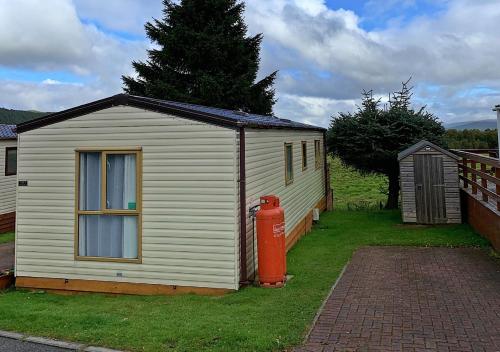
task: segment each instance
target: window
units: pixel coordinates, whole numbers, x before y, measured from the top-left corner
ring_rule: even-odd
[[[285,184],[288,185],[292,183],[293,181],[293,147],[291,143],[285,143]]]
[[[306,170],[308,165],[307,154],[307,143],[306,141],[302,141],[302,171],[304,171]]]
[[[315,140],[315,167],[316,169],[320,168],[322,163],[321,160],[321,153],[320,140]]]
[[[141,262],[141,194],[140,190],[141,166],[141,151],[135,150],[83,151],[76,152],[77,164],[77,201],[76,258],[84,260],[101,260],[135,262]]]
[[[17,147],[6,147],[5,152],[5,176],[9,176],[16,175],[17,173]]]

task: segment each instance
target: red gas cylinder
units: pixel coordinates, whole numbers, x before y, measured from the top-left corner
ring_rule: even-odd
[[[285,233],[284,209],[279,206],[280,202],[278,197],[272,195],[268,196],[264,196],[260,198],[260,209],[256,214],[258,253],[258,271],[260,284],[265,286],[280,287],[284,284],[286,277],[286,266]]]

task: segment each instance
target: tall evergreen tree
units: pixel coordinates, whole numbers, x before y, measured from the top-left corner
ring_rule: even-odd
[[[260,45],[263,38],[262,33],[248,38],[246,25],[243,20],[244,4],[235,0],[182,0],[176,3],[171,0],[164,0],[163,20],[155,19],[145,25],[147,36],[158,46],[148,51],[148,58],[146,62],[134,61],[133,66],[137,73],[138,77],[123,76],[124,90],[130,94],[193,103],[262,114],[271,114],[275,102],[273,85],[276,77],[276,71],[256,83],[260,59]]]

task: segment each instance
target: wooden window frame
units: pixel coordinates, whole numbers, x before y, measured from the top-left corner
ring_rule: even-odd
[[[302,163],[302,171],[306,171],[308,167],[308,163],[307,146],[307,141],[302,141],[301,144]],[[304,153],[305,151],[305,155]]]
[[[4,170],[5,176],[13,176],[17,175],[17,162],[16,165],[16,171],[12,173],[13,172],[9,172],[8,153],[12,150],[16,150],[16,162],[17,160],[17,147],[6,147],[5,150],[5,168]]]
[[[131,263],[142,264],[142,147],[132,147],[130,148],[81,148],[75,150],[75,203],[74,208],[75,214],[74,237],[74,259],[80,261],[116,262],[121,263]],[[79,215],[105,215],[128,216],[137,216],[137,258],[122,258],[106,257],[84,256],[79,256]],[[136,158],[136,210],[120,209],[107,209],[106,203],[107,189],[106,167],[107,155],[116,155],[119,154],[135,154]],[[101,153],[101,201],[100,210],[79,210],[80,183],[80,153]]]
[[[293,164],[293,143],[284,143],[284,150],[285,168],[284,173],[285,181],[285,185],[287,186],[293,183],[294,179]],[[289,146],[291,149],[292,160],[291,161],[291,175],[288,175],[287,170],[288,170],[288,166],[287,149]]]
[[[315,169],[317,170],[321,168],[322,161],[321,156],[321,142],[320,140],[316,140],[314,141],[315,155]]]

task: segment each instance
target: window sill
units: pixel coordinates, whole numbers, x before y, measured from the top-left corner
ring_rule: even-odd
[[[142,264],[142,258],[131,259],[125,258],[100,257],[79,256],[75,256],[75,261],[86,261],[105,262],[126,263],[138,264]]]

